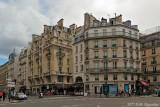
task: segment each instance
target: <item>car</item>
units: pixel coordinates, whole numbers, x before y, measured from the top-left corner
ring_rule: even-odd
[[[17,92],[15,96],[15,99],[18,100],[27,100],[27,95],[21,92]]]

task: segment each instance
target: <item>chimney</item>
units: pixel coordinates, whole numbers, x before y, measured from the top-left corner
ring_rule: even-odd
[[[60,28],[63,29],[63,20],[65,19],[61,19],[57,22],[58,26],[62,27]]]
[[[120,13],[120,15],[116,17],[116,22],[121,23],[122,23],[122,15]]]
[[[96,18],[90,14],[89,13],[85,13],[84,16],[84,29],[86,29],[90,26],[93,25],[93,20],[96,20]]]
[[[75,26],[77,25],[73,24],[68,27],[71,29],[71,33],[75,33]]]

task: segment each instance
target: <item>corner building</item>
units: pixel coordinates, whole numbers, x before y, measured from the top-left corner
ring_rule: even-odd
[[[131,21],[130,20],[123,22],[122,21],[122,15],[116,16],[114,18],[110,18],[108,22],[107,19],[103,18],[101,20],[97,20],[95,17],[90,14],[86,13],[84,16],[84,25],[76,29],[76,35],[74,38],[73,50],[74,66],[74,75],[73,73],[74,82],[83,82],[84,84],[84,91],[88,92],[86,91],[92,90],[92,94],[100,94],[100,90],[102,89],[102,93],[106,94],[106,83],[108,86],[108,92],[111,94],[115,94],[120,90],[126,90],[135,89],[135,82],[136,80],[140,80],[140,73],[141,75],[140,66],[140,48],[139,31],[137,25],[131,25]],[[114,88],[116,87],[117,92],[112,92],[111,87],[115,86]]]
[[[71,24],[69,28],[63,26],[63,18],[56,23],[58,24],[54,26],[50,26],[44,25],[44,31],[40,36],[38,35],[33,34],[32,36],[32,40],[31,49],[29,53],[29,72],[28,77],[31,89],[32,94],[35,94],[41,92],[39,91],[46,93],[47,91],[54,92],[54,94],[63,94],[63,90],[70,86],[72,83],[73,62],[72,59],[72,39],[71,39],[74,34],[75,30],[75,24]]]

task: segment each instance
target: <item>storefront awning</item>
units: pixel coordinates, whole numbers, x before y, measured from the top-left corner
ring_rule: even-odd
[[[146,86],[149,86],[149,84],[148,84],[143,81],[141,81],[142,84]]]

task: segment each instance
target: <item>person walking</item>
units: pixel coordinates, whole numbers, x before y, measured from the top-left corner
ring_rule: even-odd
[[[2,92],[0,90],[0,102],[2,97]]]
[[[6,94],[4,90],[3,95],[3,101],[5,101]]]

